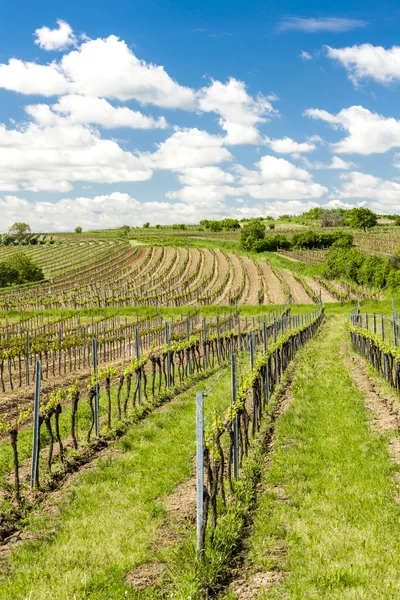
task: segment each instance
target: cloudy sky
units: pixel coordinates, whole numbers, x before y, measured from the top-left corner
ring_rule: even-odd
[[[380,213],[400,213],[400,48],[398,36],[400,9],[397,2],[338,2],[333,11],[313,1],[269,3],[252,0],[205,0],[198,2],[116,0],[56,3],[47,0],[34,3],[3,1],[0,29],[0,231],[16,220],[27,220],[35,231],[69,230],[80,224],[84,229],[153,223],[196,222],[200,219],[300,213],[314,206],[367,206]]]

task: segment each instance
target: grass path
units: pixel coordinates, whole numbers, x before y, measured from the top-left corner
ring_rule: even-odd
[[[363,402],[363,393],[358,390],[341,355],[342,340],[347,336],[345,316],[331,316],[320,335],[303,350],[292,391],[293,402],[277,425],[277,435],[270,466],[266,472],[252,534],[249,540],[247,572],[254,595],[228,594],[227,598],[341,599],[400,599],[400,507],[397,503],[393,474],[399,468],[389,460],[387,436],[374,434],[368,422],[369,416]],[[261,593],[257,581],[266,587]]]
[[[144,597],[142,593],[135,593],[125,581],[125,575],[136,566],[151,559],[151,546],[166,515],[162,501],[180,482],[192,474],[192,460],[195,450],[195,390],[211,388],[206,401],[206,415],[210,418],[211,407],[226,408],[230,398],[230,368],[224,370],[200,383],[135,426],[119,443],[122,453],[114,459],[101,462],[96,468],[80,477],[79,485],[73,489],[71,497],[64,502],[55,535],[49,535],[48,540],[24,543],[13,552],[9,571],[0,575],[0,600],[31,600],[114,600]],[[31,523],[31,528],[50,530],[53,523],[51,517]],[[157,598],[157,592],[149,592],[148,598]]]

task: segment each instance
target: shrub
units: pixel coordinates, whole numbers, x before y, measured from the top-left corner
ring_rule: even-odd
[[[243,249],[248,250],[252,250],[254,243],[258,240],[264,240],[265,236],[265,226],[261,221],[257,220],[251,220],[244,225],[241,230],[241,245]]]

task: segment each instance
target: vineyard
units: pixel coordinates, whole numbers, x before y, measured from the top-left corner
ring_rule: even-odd
[[[238,232],[202,232],[193,228],[178,233],[174,228],[130,234],[127,240],[111,234],[42,236],[33,244],[0,246],[0,260],[23,251],[44,269],[45,281],[0,289],[0,559],[5,565],[0,575],[0,597],[36,600],[70,598],[219,598],[223,600],[275,597],[352,598],[357,587],[346,570],[357,555],[368,598],[391,598],[390,592],[380,597],[383,571],[390,591],[396,583],[400,545],[392,525],[400,518],[391,476],[392,458],[385,442],[370,429],[362,398],[368,404],[378,383],[364,392],[372,376],[363,371],[363,360],[396,395],[400,393],[399,313],[369,289],[343,279],[329,280],[321,274],[326,251],[295,249],[262,256],[238,250]],[[395,401],[376,395],[377,417],[389,410],[397,433],[400,414]],[[382,544],[391,548],[389,564],[381,560]],[[348,583],[343,587],[337,572],[339,562]],[[388,524],[380,534],[382,512]],[[340,540],[347,539],[345,552]]]
[[[65,272],[42,283],[17,288],[0,290],[0,311],[22,311],[56,309],[75,309],[140,306],[169,307],[216,305],[245,305],[280,304],[286,301],[303,304],[313,303],[320,295],[325,302],[333,302],[337,300],[334,281],[325,287],[321,281],[309,279],[306,284],[294,278],[289,271],[276,269],[266,262],[218,249],[201,248],[145,247],[131,247],[123,243],[119,245],[88,242],[81,246],[71,242],[64,242],[54,249],[55,256],[50,257],[50,249],[34,256],[41,259],[45,271],[54,273],[60,252],[63,256],[59,268]],[[85,265],[78,267],[77,254],[79,261],[86,260]]]

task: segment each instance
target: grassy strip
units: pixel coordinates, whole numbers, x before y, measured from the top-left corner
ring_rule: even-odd
[[[223,586],[232,568],[232,563],[236,559],[242,545],[244,535],[256,503],[256,487],[262,475],[264,464],[263,460],[274,428],[274,415],[277,404],[291,376],[295,362],[292,363],[270,400],[269,410],[264,415],[260,430],[252,441],[251,449],[248,457],[244,459],[239,481],[235,483],[235,501],[229,500],[225,512],[220,504],[219,509],[220,513],[213,544],[207,546],[204,562],[198,566],[196,560],[196,538],[194,529],[189,530],[180,548],[174,548],[172,553],[165,552],[163,558],[168,563],[168,571],[164,581],[164,587],[167,597],[171,590],[171,597],[199,599],[215,595]]]
[[[400,508],[396,502],[392,475],[395,468],[388,457],[386,437],[371,434],[362,395],[356,387],[342,360],[338,360],[341,342],[347,330],[344,317],[332,317],[324,333],[317,342],[306,347],[293,389],[294,403],[278,424],[276,445],[271,466],[264,478],[265,491],[261,497],[249,551],[249,562],[265,571],[287,570],[287,578],[259,597],[268,598],[325,598],[342,600],[348,598],[391,599],[400,595],[400,534],[399,530]],[[275,549],[283,544],[288,554],[286,561]],[[277,491],[288,495],[285,501],[280,500]]]
[[[236,307],[225,305],[193,306],[187,306],[167,308],[162,307],[158,308],[150,306],[117,307],[97,308],[91,308],[79,310],[67,309],[52,309],[33,311],[0,311],[0,319],[5,319],[12,320],[31,317],[41,313],[45,317],[49,316],[60,317],[68,317],[78,313],[83,317],[97,316],[104,317],[111,317],[118,314],[122,316],[140,317],[142,318],[160,315],[164,318],[178,317],[182,315],[186,317],[191,315],[198,310],[201,315],[206,316],[212,316],[236,312]],[[244,316],[248,315],[268,313],[280,307],[280,305],[265,304],[261,305],[239,305],[240,314]]]
[[[192,469],[191,460],[195,450],[195,391],[210,386],[206,404],[206,416],[211,419],[211,407],[223,409],[230,394],[230,370],[228,369],[197,385],[139,423],[117,445],[123,453],[113,460],[101,462],[94,470],[80,477],[79,487],[73,489],[70,501],[63,501],[57,534],[39,542],[26,543],[12,553],[9,571],[0,578],[0,599],[66,600],[89,598],[93,600],[107,600],[111,598],[144,598],[142,594],[134,591],[124,582],[125,574],[136,566],[152,558],[151,542],[157,539],[157,531],[166,517],[162,501],[182,480],[191,475]],[[44,515],[29,522],[31,530],[49,533],[55,521]],[[148,598],[158,598],[158,592],[149,592]]]

